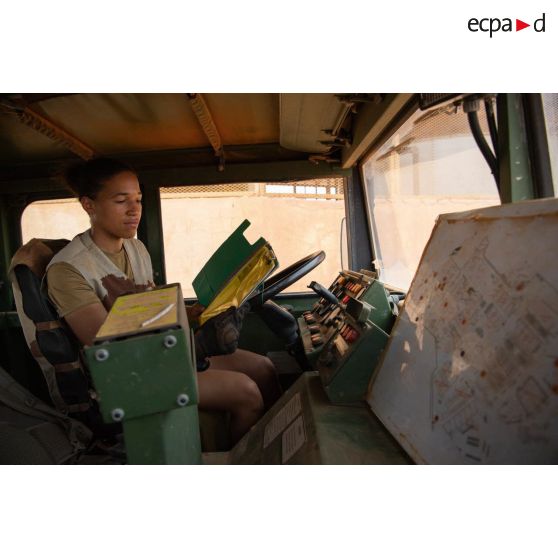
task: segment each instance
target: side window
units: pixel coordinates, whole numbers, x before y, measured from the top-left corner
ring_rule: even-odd
[[[270,242],[279,260],[280,270],[314,251],[322,249],[327,253],[324,262],[313,271],[310,278],[306,277],[291,286],[287,292],[307,291],[309,280],[315,280],[328,286],[341,268],[341,250],[343,250],[343,264],[347,262],[346,234],[341,237],[341,223],[345,214],[343,178],[332,178],[285,183],[252,183],[175,187],[160,188],[167,282],[181,282],[184,297],[195,296],[192,287],[192,281],[211,255],[245,218],[252,222],[245,234],[250,243],[262,236]]]
[[[28,205],[23,212],[21,222],[23,244],[33,238],[47,238],[51,239],[64,238],[71,240],[76,235],[90,227],[88,216],[82,208],[80,203],[75,199],[54,199],[52,200],[36,201]]]
[[[549,151],[554,189],[554,195],[558,197],[558,94],[554,93],[555,94],[542,94],[543,107]]]
[[[499,204],[500,200],[493,177],[472,136],[465,113],[442,108],[427,112],[417,111],[369,157],[362,167],[369,218],[372,228],[377,265],[381,280],[396,287],[408,289],[438,215]],[[479,114],[479,119],[489,145],[491,144],[483,106]]]

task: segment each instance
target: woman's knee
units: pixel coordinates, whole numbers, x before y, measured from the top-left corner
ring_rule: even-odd
[[[276,374],[276,370],[275,366],[271,360],[266,356],[264,356],[262,360],[262,370],[263,368],[265,374],[271,376],[275,376]]]
[[[241,409],[247,411],[257,412],[259,413],[264,411],[264,402],[261,391],[255,381],[244,375],[238,383],[237,392],[235,399],[235,407],[240,410]]]
[[[276,370],[274,365],[268,357],[261,355],[254,355],[253,359],[250,363],[249,369],[245,372],[251,377],[256,380],[268,381],[272,379],[276,376]]]

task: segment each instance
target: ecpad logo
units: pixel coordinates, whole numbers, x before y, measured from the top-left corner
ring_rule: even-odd
[[[480,19],[476,18],[471,18],[468,22],[468,29],[472,32],[488,32],[491,39],[493,34],[500,31],[503,32],[510,32],[514,31],[511,18],[484,18]],[[533,28],[535,32],[545,32],[545,13],[543,13],[541,17],[535,20],[533,24]],[[520,31],[528,27],[532,25],[519,19],[515,19],[515,31]]]

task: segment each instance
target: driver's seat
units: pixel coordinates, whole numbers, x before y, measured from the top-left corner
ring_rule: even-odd
[[[97,402],[91,398],[91,385],[88,374],[80,361],[80,346],[78,341],[60,319],[54,307],[45,292],[42,283],[48,263],[69,241],[65,239],[54,240],[42,239],[32,239],[18,250],[12,259],[9,274],[11,280],[17,311],[27,344],[32,355],[39,365],[46,381],[52,404],[58,411],[85,424],[89,428],[80,430],[84,438],[82,441],[86,447],[91,439],[91,430],[95,438],[110,437],[121,431],[121,423],[103,424]],[[221,451],[229,445],[228,437],[216,417],[202,411],[200,419],[201,436],[207,451]]]
[[[72,334],[61,321],[54,307],[43,290],[42,281],[48,264],[54,255],[70,241],[63,239],[53,240],[41,239],[32,239],[18,250],[12,259],[9,274],[12,284],[16,307],[25,338],[30,351],[42,370],[53,406],[59,411],[81,421],[94,430],[98,427],[104,431],[96,403],[91,399],[89,380],[81,364],[79,344]],[[110,434],[99,431],[99,436]]]

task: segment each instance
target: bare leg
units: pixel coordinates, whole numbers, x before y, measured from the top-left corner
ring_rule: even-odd
[[[206,371],[198,374],[199,400],[199,409],[224,411],[231,412],[231,437],[234,444],[256,423],[263,413],[264,409],[264,404],[262,396],[256,383],[246,375],[232,370],[224,370],[211,368]]]
[[[210,370],[214,368],[221,369],[231,370],[244,373],[256,383],[263,397],[265,408],[269,409],[273,404],[281,395],[281,391],[274,365],[269,358],[246,350],[239,349],[230,355],[216,356],[210,358],[211,365]]]

